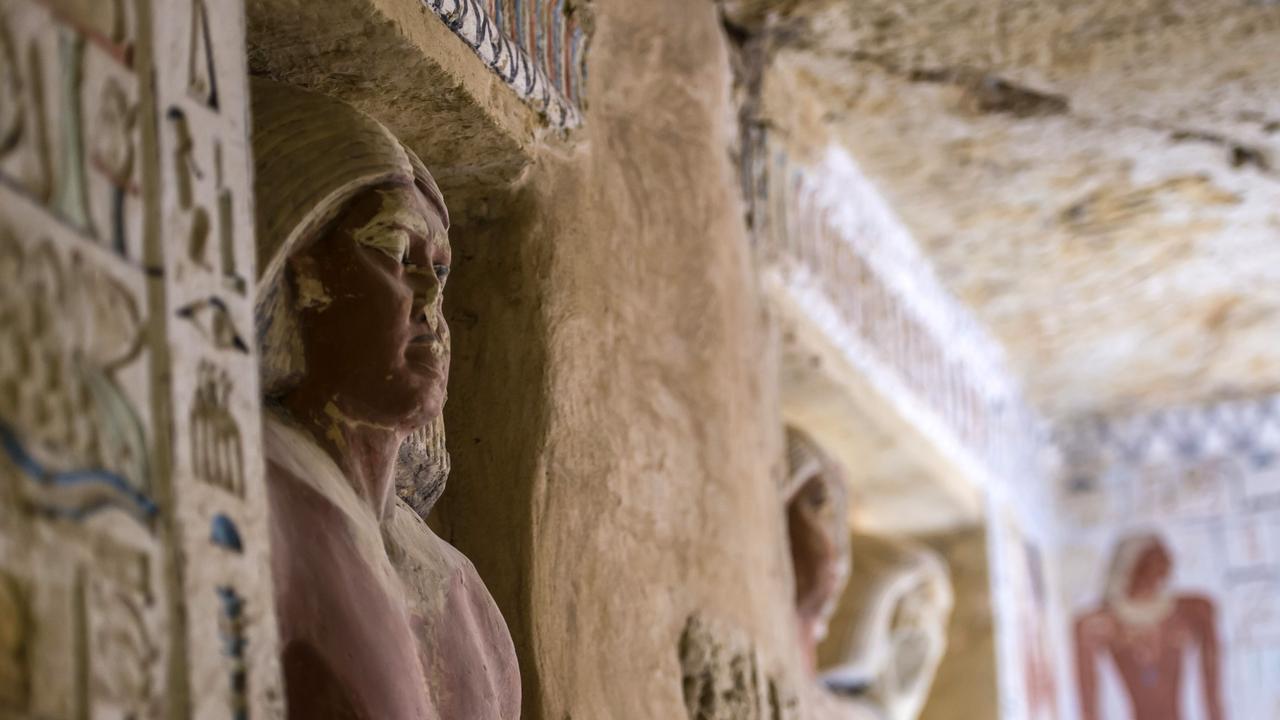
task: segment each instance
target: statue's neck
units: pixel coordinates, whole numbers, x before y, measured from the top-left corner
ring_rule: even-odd
[[[331,400],[322,402],[308,401],[314,395],[295,393],[285,398],[282,404],[292,419],[309,434],[334,462],[357,495],[365,502],[378,519],[382,519],[391,502],[395,475],[394,471],[399,447],[405,435],[396,428],[377,425],[348,417]]]

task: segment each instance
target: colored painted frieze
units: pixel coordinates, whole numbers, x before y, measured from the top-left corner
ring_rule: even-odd
[[[522,98],[545,116],[550,124],[564,129],[580,126],[584,97],[587,30],[582,5],[572,0],[423,0],[424,4],[437,15],[476,52],[478,56]]]

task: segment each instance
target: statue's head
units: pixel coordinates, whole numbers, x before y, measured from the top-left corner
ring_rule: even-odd
[[[849,531],[847,515],[847,491],[843,469],[802,432],[793,428],[787,428],[788,478],[784,492],[787,502],[788,533],[796,588],[796,605],[802,643],[810,656],[826,633],[827,623],[848,575],[849,565]]]
[[[450,264],[447,209],[434,180],[418,158],[378,122],[338,100],[255,77],[253,87],[256,216],[258,239],[258,279],[257,328],[262,357],[263,395],[282,404],[299,394],[309,395],[307,404],[350,422],[369,423],[410,433],[438,422],[445,396],[449,365],[449,332],[442,313],[442,292]]]

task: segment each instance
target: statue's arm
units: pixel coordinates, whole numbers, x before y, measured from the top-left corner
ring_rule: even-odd
[[[1185,600],[1188,606],[1188,615],[1199,646],[1200,654],[1200,668],[1205,697],[1207,720],[1224,720],[1224,716],[1221,694],[1220,667],[1220,655],[1215,608],[1211,600],[1197,597]]]
[[[1075,628],[1075,647],[1076,669],[1081,716],[1082,720],[1099,720],[1097,665],[1097,655],[1103,648],[1105,642],[1101,632],[1104,619],[1096,611],[1083,616],[1076,621]]]
[[[275,468],[269,468],[268,491],[270,510],[271,565],[281,647],[281,667],[285,682],[287,717],[291,720],[361,720],[349,691],[313,639],[325,629],[317,616],[317,599],[325,596],[324,590],[316,586],[326,579],[325,568],[316,566],[317,554],[303,549],[316,547],[316,530],[324,526],[323,507],[313,492],[284,473],[274,474]]]

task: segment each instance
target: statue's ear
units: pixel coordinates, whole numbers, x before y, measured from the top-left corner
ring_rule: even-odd
[[[425,520],[432,507],[444,491],[451,465],[445,442],[443,413],[429,424],[415,431],[406,438],[399,449],[395,477],[397,496],[406,503]]]

